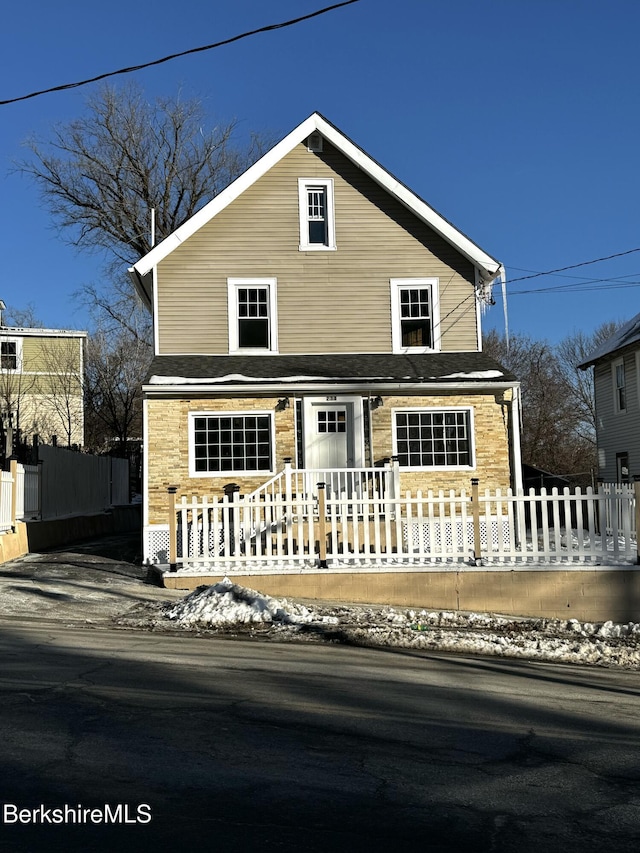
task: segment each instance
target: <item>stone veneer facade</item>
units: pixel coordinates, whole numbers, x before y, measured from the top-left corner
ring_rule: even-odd
[[[269,479],[271,474],[244,476],[229,474],[221,476],[191,477],[189,471],[189,412],[237,412],[270,411],[275,415],[275,473],[283,470],[285,457],[296,458],[295,405],[280,411],[277,407],[280,396],[236,398],[150,399],[146,402],[147,438],[147,458],[148,524],[166,524],[168,520],[168,486],[178,486],[177,496],[222,496],[225,484],[236,482],[243,493],[251,492]],[[383,395],[383,405],[371,411],[372,457],[375,464],[393,454],[392,427],[392,411],[397,408],[416,407],[433,408],[459,406],[472,408],[474,415],[474,442],[475,468],[471,470],[447,470],[401,471],[401,490],[468,490],[472,476],[479,478],[481,489],[507,489],[511,484],[509,446],[511,391],[485,392],[412,396]]]

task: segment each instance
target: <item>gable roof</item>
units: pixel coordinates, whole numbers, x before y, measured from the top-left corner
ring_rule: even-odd
[[[142,299],[149,307],[151,300],[151,274],[154,267],[244,192],[277,163],[314,132],[318,132],[338,150],[397,200],[424,222],[472,263],[477,270],[482,281],[490,283],[503,273],[502,264],[479,247],[434,209],[385,169],[316,111],[286,136],[240,176],[129,269],[130,274]]]
[[[579,369],[586,369],[602,358],[612,354],[624,347],[634,344],[640,343],[640,312],[630,320],[592,352],[584,361],[577,365]]]

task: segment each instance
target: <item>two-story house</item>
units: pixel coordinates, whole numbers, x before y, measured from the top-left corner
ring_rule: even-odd
[[[594,368],[594,387],[596,414],[596,435],[598,455],[598,476],[606,482],[630,482],[633,476],[640,473],[640,314],[637,314],[588,356],[578,367],[584,370]]]
[[[84,416],[83,385],[85,332],[42,328],[24,328],[0,326],[0,417],[5,435],[11,430],[15,438],[29,443],[35,435],[48,444],[52,442],[67,446],[82,446],[84,439]]]
[[[209,203],[129,270],[141,297],[154,314],[155,357],[144,389],[144,528],[146,561],[154,562],[166,544],[167,488],[176,484],[180,495],[219,495],[230,482],[251,493],[289,464],[329,483],[342,472],[378,470],[386,458],[397,457],[402,489],[467,489],[473,476],[487,489],[520,486],[518,382],[482,351],[481,315],[504,268],[319,114],[314,113]]]

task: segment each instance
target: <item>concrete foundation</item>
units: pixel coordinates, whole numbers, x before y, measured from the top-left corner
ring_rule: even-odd
[[[232,580],[236,583],[276,597],[288,597],[347,603],[381,604],[418,609],[489,612],[515,616],[555,618],[588,621],[640,622],[640,568],[608,569],[585,569],[528,571],[457,571],[330,573],[263,575],[233,575]],[[223,575],[188,575],[156,570],[158,579],[168,588],[189,590],[203,584],[213,584],[222,579]]]
[[[141,529],[141,505],[116,506],[110,511],[98,514],[40,521],[16,522],[15,531],[0,535],[0,564],[15,559],[28,553],[41,551],[97,537],[133,531]]]

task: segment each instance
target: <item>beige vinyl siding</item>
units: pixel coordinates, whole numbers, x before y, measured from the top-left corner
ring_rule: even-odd
[[[27,372],[58,372],[66,374],[81,371],[81,354],[82,340],[77,338],[54,337],[50,336],[40,337],[29,336],[22,338],[23,370]]]
[[[640,411],[639,382],[635,352],[629,349],[624,353],[596,364],[594,377],[596,405],[598,453],[599,460],[598,475],[607,482],[613,482],[617,479],[616,453],[628,453],[630,470],[631,475],[640,474]],[[626,394],[626,412],[615,412],[614,378],[612,366],[620,357],[624,358]]]
[[[0,368],[0,407],[4,411],[11,411],[15,428],[20,430],[23,439],[29,440],[37,433],[43,441],[50,441],[55,434],[60,444],[83,444],[84,425],[83,410],[82,355],[83,341],[81,337],[28,333],[8,328],[1,336],[2,339],[19,341],[19,369],[15,371]]]
[[[438,277],[440,285],[440,313],[442,321],[442,349],[452,351],[477,349],[476,305],[473,293],[474,271],[470,263],[326,142],[323,155],[311,154],[302,143],[168,257],[158,266],[158,306],[160,353],[228,353],[227,277],[277,277],[279,352],[284,353],[391,352],[391,311],[390,278]],[[336,250],[299,252],[298,178],[334,178]]]

